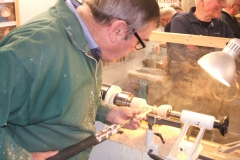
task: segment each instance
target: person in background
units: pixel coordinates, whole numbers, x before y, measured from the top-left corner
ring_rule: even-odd
[[[183,109],[198,112],[205,114],[209,114],[217,117],[218,109],[221,104],[219,100],[215,99],[212,93],[212,86],[218,83],[212,77],[197,64],[198,59],[208,53],[212,52],[216,50],[216,48],[210,47],[197,46],[181,44],[167,43],[168,68],[172,78],[172,86],[171,91],[169,95],[169,100],[176,100],[168,103],[174,107],[177,111],[182,111]],[[234,37],[233,33],[230,27],[224,20],[220,19],[221,15],[221,11],[226,5],[226,0],[195,0],[195,7],[192,7],[189,12],[174,17],[171,22],[171,27],[170,31],[174,33],[199,35],[230,38]]]
[[[133,117],[133,121],[124,127],[131,129],[136,129],[140,126],[140,122],[147,117],[139,115],[143,110],[126,107],[117,107],[114,105],[107,104],[101,100],[102,70],[102,61],[109,62],[125,55],[129,52],[145,48],[144,40],[148,40],[151,33],[159,24],[159,8],[156,0],[85,0],[82,5],[74,0],[58,0],[55,5],[45,12],[37,16],[27,23],[14,29],[5,36],[0,43],[0,147],[0,160],[25,159],[44,160],[54,155],[59,151],[83,140],[95,134],[94,122],[97,120],[107,124],[117,124],[122,123]],[[88,159],[91,149],[90,148],[70,158],[73,159]]]
[[[240,24],[235,16],[238,14],[240,6],[240,0],[227,0],[226,5],[226,7],[222,9],[221,15],[221,19],[225,20],[229,25],[234,33],[235,38],[240,38]]]
[[[233,34],[228,24],[224,21],[220,19],[221,15],[221,11],[226,5],[226,1],[224,0],[195,0],[196,7],[192,7],[189,12],[189,13],[178,16],[172,19],[171,30],[171,32],[178,33],[187,34],[191,34],[207,36],[224,37],[228,38],[232,38]]]
[[[161,9],[160,12],[160,23],[163,28],[164,26],[164,31],[166,32],[170,32],[170,25],[167,26],[169,27],[166,27],[167,25],[171,20],[177,13],[177,12],[174,8],[170,7],[165,7]]]
[[[174,8],[170,7],[164,7],[160,9],[160,24],[163,28],[164,26],[164,32],[170,32],[171,20],[174,16],[175,16],[180,12],[177,12]],[[156,51],[159,51],[160,53],[160,48],[162,47],[166,48],[166,43],[162,43],[161,45],[160,43],[156,45],[153,48],[153,53],[159,53],[155,55],[161,54]],[[158,66],[163,69],[165,70],[167,68],[167,64],[168,60],[167,61],[167,56],[164,56],[163,61],[164,62],[158,65]]]

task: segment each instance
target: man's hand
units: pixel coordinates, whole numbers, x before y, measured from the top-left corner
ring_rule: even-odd
[[[146,115],[144,114],[140,114],[147,110],[134,108],[126,107],[115,107],[107,114],[106,119],[106,120],[114,124],[120,124],[125,122],[131,118],[133,118],[133,120],[128,124],[124,126],[125,128],[132,129],[136,129],[141,126],[140,125],[142,120],[146,119]]]
[[[47,152],[33,152],[31,153],[33,160],[46,160],[46,159],[51,157],[58,153],[58,151],[49,151]]]

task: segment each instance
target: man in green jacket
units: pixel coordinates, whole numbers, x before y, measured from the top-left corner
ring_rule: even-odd
[[[94,122],[97,120],[109,124],[118,124],[124,122],[130,118],[134,118],[132,122],[125,127],[133,130],[138,128],[143,117],[137,115],[142,112],[141,110],[124,107],[118,107],[104,103],[100,97],[100,90],[102,82],[102,68],[101,61],[108,62],[123,56],[129,52],[146,47],[142,40],[148,40],[152,30],[158,27],[159,23],[159,8],[156,0],[87,0],[81,5],[73,0],[58,0],[57,3],[46,12],[39,15],[27,23],[11,31],[0,43],[0,139],[0,160],[28,159],[41,160],[46,159],[54,155],[60,150],[79,142],[94,134],[95,132]],[[72,159],[88,159],[91,149],[88,149],[72,157]]]

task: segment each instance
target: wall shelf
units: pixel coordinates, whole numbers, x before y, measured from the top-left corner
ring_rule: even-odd
[[[19,0],[1,0],[0,5],[0,40],[13,29],[20,25],[19,18],[18,1]]]
[[[15,0],[2,0],[1,4],[2,3],[8,3],[15,2]]]
[[[0,27],[14,26],[16,26],[16,21],[12,21],[10,22],[2,22],[0,23]]]

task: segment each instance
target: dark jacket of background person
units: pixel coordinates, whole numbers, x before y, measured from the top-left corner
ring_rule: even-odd
[[[171,22],[172,20],[165,26],[164,31],[165,32],[171,32]],[[174,15],[172,18],[173,18],[178,15],[183,14],[185,13],[183,12],[178,12],[175,14]]]
[[[225,20],[229,25],[231,28],[234,34],[235,39],[236,38],[240,38],[240,24],[237,20],[236,17],[234,17],[230,16],[227,12],[223,11],[221,11],[221,19]]]

